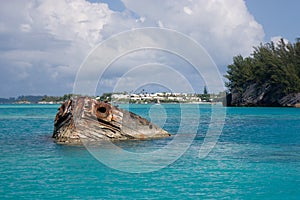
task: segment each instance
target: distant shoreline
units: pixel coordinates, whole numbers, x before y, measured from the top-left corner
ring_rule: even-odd
[[[198,105],[196,104],[203,105],[213,105],[222,104],[222,102],[178,102],[168,102],[166,103],[162,103],[158,104],[152,103],[130,103],[128,104],[134,105],[156,105],[173,104],[185,104]],[[0,103],[0,105],[60,105],[64,102],[59,103],[55,102],[57,103]],[[121,102],[123,103],[113,103],[116,105],[125,105],[128,103]]]
[[[213,94],[200,94],[178,93],[168,93],[164,92],[160,93],[147,93],[147,92],[136,94],[123,92],[125,93],[105,93],[100,96],[91,97],[99,101],[107,101],[113,104],[120,104],[124,103],[137,104],[156,104],[173,103],[171,104],[181,103],[188,104],[186,103],[195,104],[215,104],[215,102],[222,102],[223,98],[225,97],[225,93]],[[76,98],[82,95],[70,94],[66,94],[62,96],[46,96],[48,95],[40,96],[36,96],[30,95],[24,96],[24,95],[14,98],[15,97],[5,98],[0,98],[0,104],[57,104],[61,104],[69,99]]]

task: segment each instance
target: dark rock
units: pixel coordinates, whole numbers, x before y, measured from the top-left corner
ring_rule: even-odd
[[[225,99],[224,97],[222,104],[224,105],[222,106],[228,106],[228,107],[232,106],[231,101],[232,103],[232,94],[230,93],[226,93]]]
[[[290,107],[299,107],[300,101],[300,93],[296,93],[298,94],[290,94],[285,96],[279,100],[280,105]]]
[[[255,106],[276,107],[297,107],[300,103],[300,93],[294,94],[285,95],[281,93],[278,92],[277,88],[268,84],[265,84],[261,86],[255,83],[253,84],[252,84],[242,91],[241,91],[237,89],[232,89],[230,94],[227,95],[226,100],[227,100],[226,105],[229,106]]]

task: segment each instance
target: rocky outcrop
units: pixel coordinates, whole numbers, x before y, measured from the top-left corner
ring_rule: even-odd
[[[230,94],[227,95],[225,105],[228,106],[255,106],[276,107],[300,107],[300,93],[285,95],[282,94],[278,92],[276,87],[272,87],[268,84],[263,84],[265,85],[260,86],[256,83],[252,84],[242,91],[240,91],[236,89],[232,89]]]
[[[300,93],[296,93],[298,94],[290,94],[285,96],[279,100],[280,105],[290,107],[300,107]]]
[[[104,102],[100,102],[94,99],[87,97],[81,97],[74,100],[68,100],[61,105],[55,118],[53,136],[55,142],[65,144],[81,144],[85,142],[94,142],[106,140],[118,140],[141,139],[162,138],[171,136],[170,134],[161,128],[150,122],[144,118],[126,110],[121,109],[111,105],[111,104]]]

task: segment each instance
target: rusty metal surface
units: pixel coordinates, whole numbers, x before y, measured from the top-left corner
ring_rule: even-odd
[[[140,116],[126,110],[121,109],[104,102],[100,102],[94,99],[87,97],[79,97],[78,99],[65,101],[58,110],[55,118],[54,125],[53,138],[57,143],[70,144],[82,144],[82,140],[94,142],[106,140],[118,140],[141,139],[162,138],[171,136],[170,134],[164,130]]]

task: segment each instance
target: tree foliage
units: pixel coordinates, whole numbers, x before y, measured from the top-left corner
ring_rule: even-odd
[[[283,39],[279,42],[276,46],[273,42],[264,44],[254,48],[254,51],[250,57],[243,58],[240,54],[233,58],[233,63],[228,66],[228,70],[225,76],[228,80],[226,84],[230,92],[234,91],[241,92],[245,91],[250,85],[255,84],[258,86],[270,86],[277,94],[286,95],[292,93],[296,93],[300,92],[300,43],[298,40],[295,44],[285,43]]]
[[[44,95],[42,98],[41,97],[39,101],[52,102],[50,101],[54,102],[65,101],[69,99],[73,96],[75,95],[73,94],[65,94],[62,96],[50,96]]]
[[[208,90],[206,86],[204,86],[203,93],[204,94],[200,94],[200,96],[198,97],[200,97],[202,101],[206,101],[206,102],[210,101],[210,93],[209,95]]]
[[[100,99],[98,100],[103,101],[111,101],[112,93],[103,93],[100,97]]]

